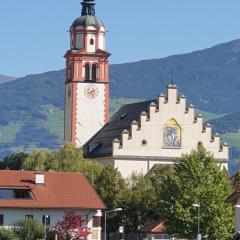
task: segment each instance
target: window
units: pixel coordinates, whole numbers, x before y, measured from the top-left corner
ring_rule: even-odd
[[[29,189],[0,189],[0,199],[32,199],[31,192],[30,193]]]
[[[29,191],[23,190],[15,190],[14,193],[14,198],[17,199],[29,199],[30,198],[29,193]]]
[[[90,80],[90,66],[87,62],[87,64],[85,64],[85,80]]]
[[[46,225],[49,226],[50,224],[50,216],[48,215],[43,215],[42,220],[42,224],[45,225],[45,219],[46,221]]]
[[[94,39],[90,39],[90,45],[94,45]]]
[[[33,215],[25,215],[25,220],[33,220]]]
[[[92,80],[95,81],[97,80],[97,66],[98,65],[94,64],[92,66]]]
[[[146,140],[142,140],[141,146],[142,144],[143,148],[145,146],[147,146],[147,141]]]
[[[0,226],[3,226],[4,224],[4,215],[0,214]]]
[[[98,217],[97,216],[93,217],[93,218],[92,222],[93,220],[92,227],[96,228],[97,227],[101,227],[101,217]]]

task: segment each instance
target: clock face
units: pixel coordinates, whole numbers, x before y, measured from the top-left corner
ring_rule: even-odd
[[[84,95],[89,99],[93,99],[97,98],[98,94],[99,96],[99,91],[97,87],[93,85],[89,85],[91,84],[87,85],[84,89]]]

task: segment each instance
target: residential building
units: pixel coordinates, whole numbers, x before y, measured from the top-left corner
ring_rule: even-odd
[[[91,185],[83,175],[79,173],[36,172],[26,171],[20,171],[0,170],[0,225],[6,227],[11,227],[17,220],[34,219],[41,223],[52,226],[62,219],[65,211],[74,210],[78,211],[85,218],[85,225],[91,229],[91,234],[88,239],[95,240],[101,240],[101,219],[102,211],[106,207]]]

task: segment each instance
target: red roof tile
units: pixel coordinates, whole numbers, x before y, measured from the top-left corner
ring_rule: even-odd
[[[90,184],[86,179],[81,173],[69,173],[47,172],[44,173],[45,177],[45,185],[35,185],[35,172],[25,171],[20,171],[0,170],[0,188],[13,188],[25,187],[30,188],[35,198],[36,199],[25,199],[27,200],[19,199],[15,199],[11,200],[7,199],[0,199],[0,207],[7,208],[45,208],[84,209],[105,209],[105,205]]]
[[[166,229],[165,225],[163,221],[157,221],[147,224],[137,231],[147,233],[157,234],[164,233]]]

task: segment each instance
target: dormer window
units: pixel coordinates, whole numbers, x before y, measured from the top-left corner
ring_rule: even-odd
[[[32,197],[31,193],[29,189],[0,189],[0,199],[32,199]]]
[[[94,45],[94,39],[92,39],[94,38],[90,39],[90,45]]]

